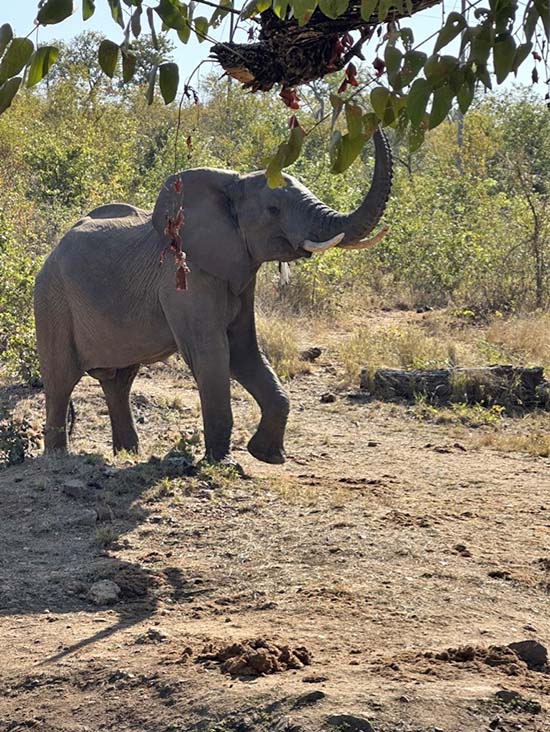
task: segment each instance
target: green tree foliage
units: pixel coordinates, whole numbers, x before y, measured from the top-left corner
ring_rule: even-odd
[[[477,89],[491,90],[494,80],[499,85],[531,58],[534,62],[533,81],[538,80],[540,63],[547,78],[550,35],[550,6],[547,0],[489,0],[486,7],[477,0],[469,5],[467,13],[450,12],[434,39],[415,39],[412,30],[404,25],[405,18],[441,2],[436,0],[251,0],[238,8],[233,0],[162,0],[154,6],[143,0],[107,0],[114,23],[124,31],[123,43],[98,38],[92,45],[101,69],[110,79],[120,72],[125,83],[148,76],[148,101],[152,103],[156,82],[166,104],[176,99],[180,82],[178,67],[163,54],[158,27],[171,32],[184,45],[192,37],[213,42],[211,34],[229,13],[233,18],[232,29],[239,24],[249,28],[251,41],[260,27],[260,41],[249,44],[234,44],[232,36],[212,48],[223,67],[253,91],[268,90],[280,82],[282,100],[292,111],[301,108],[294,86],[339,70],[342,82],[331,98],[333,121],[344,111],[347,124],[344,130],[333,129],[330,144],[330,164],[333,173],[343,173],[360,154],[378,124],[393,127],[413,151],[422,144],[427,131],[441,125],[456,106],[463,114],[470,108]],[[0,113],[9,107],[23,83],[31,87],[49,74],[58,59],[58,46],[36,48],[29,37],[14,37],[12,28],[7,23],[0,27]],[[269,185],[282,185],[281,170],[297,160],[308,132],[303,127],[304,119],[291,116],[289,135],[266,163]],[[74,12],[74,0],[39,0],[35,23],[46,26],[61,23]],[[374,73],[361,84],[352,58],[361,57],[372,38],[369,50]],[[140,39],[145,25],[150,33],[154,50],[145,63]],[[82,22],[93,16],[98,0],[83,0]]]

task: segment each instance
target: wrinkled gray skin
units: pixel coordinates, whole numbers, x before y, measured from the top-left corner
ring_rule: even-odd
[[[230,400],[230,377],[237,379],[261,407],[261,421],[247,448],[258,459],[272,464],[285,461],[283,441],[289,406],[287,395],[257,345],[254,312],[255,277],[262,262],[292,260],[311,255],[305,248],[308,239],[319,243],[344,232],[340,246],[353,245],[373,229],[383,212],[391,186],[391,155],[384,135],[375,133],[376,162],[373,182],[363,203],[355,212],[344,216],[326,207],[290,175],[284,188],[270,190],[262,172],[241,176],[233,172],[208,169],[187,170],[180,174],[184,189],[180,195],[173,190],[174,175],[163,186],[152,214],[122,203],[96,208],[65,235],[36,276],[35,311],[38,348],[46,399],[45,450],[67,450],[67,411],[72,390],[86,371],[101,382],[111,419],[114,451],[138,449],[138,438],[129,403],[130,390],[140,364],[154,363],[179,350],[192,371],[200,392],[207,460],[214,461],[229,460],[232,419]],[[160,253],[169,243],[165,231],[167,216],[173,216],[182,204],[186,215],[181,235],[189,263],[188,291],[176,292],[174,259],[169,252],[160,266]]]

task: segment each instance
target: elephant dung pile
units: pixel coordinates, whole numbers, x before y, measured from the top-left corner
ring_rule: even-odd
[[[539,408],[550,410],[550,382],[544,380],[544,371],[543,367],[523,368],[503,365],[483,368],[419,369],[410,371],[395,369],[379,369],[373,373],[367,369],[362,369],[360,377],[360,387],[375,398],[387,401],[413,401],[420,397],[432,404],[441,406],[451,403],[479,404],[485,406],[497,405],[511,409],[530,409]]]
[[[281,672],[293,669],[298,669],[311,664],[311,657],[309,651],[303,646],[292,648],[290,646],[262,638],[258,638],[250,640],[234,643],[216,649],[209,647],[204,654],[199,657],[199,661],[209,661],[220,663],[222,671],[233,676],[259,676]]]

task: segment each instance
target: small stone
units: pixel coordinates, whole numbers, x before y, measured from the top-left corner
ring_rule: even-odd
[[[500,716],[496,716],[490,721],[489,726],[490,729],[493,730],[497,729],[499,727],[502,720]]]
[[[301,360],[312,362],[319,358],[322,353],[322,349],[318,347],[311,347],[301,352],[300,357]]]
[[[372,447],[370,448],[377,447],[379,443],[378,442],[373,440],[369,440],[367,443],[367,447]]]
[[[326,697],[325,691],[317,690],[313,691],[302,695],[297,698],[294,704],[294,708],[297,708],[310,705],[316,703]]]
[[[146,632],[138,636],[135,641],[136,644],[156,644],[161,643],[167,640],[168,636],[164,633],[154,628],[149,628]]]
[[[329,392],[325,392],[327,393],[322,394],[320,398],[321,403],[332,403],[336,401],[336,397],[333,393]]]
[[[87,597],[90,601],[96,605],[109,605],[114,604],[118,601],[121,590],[120,586],[111,580],[101,580],[94,583],[89,590]]]
[[[79,526],[95,526],[98,518],[97,513],[94,509],[86,509],[78,514],[71,522],[72,525]]]
[[[548,662],[548,652],[545,646],[534,640],[529,639],[508,644],[508,648],[515,652],[518,657],[525,662],[530,669],[539,669],[545,666]]]
[[[62,489],[64,494],[72,498],[77,499],[81,499],[85,495],[86,491],[86,484],[82,480],[76,479],[71,479],[64,482]]]
[[[374,728],[370,722],[367,719],[353,715],[347,714],[330,715],[326,720],[327,724],[337,728],[338,732],[375,732]]]
[[[516,702],[521,699],[521,695],[517,692],[504,689],[496,692],[495,696],[497,700],[505,704],[510,704]]]
[[[469,549],[463,544],[458,543],[460,544],[456,544],[453,548],[454,551],[464,557],[471,557],[472,555]]]

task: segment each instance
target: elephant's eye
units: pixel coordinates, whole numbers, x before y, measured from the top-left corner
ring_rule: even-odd
[[[268,209],[269,213],[274,216],[275,216],[279,215],[280,211],[280,210],[278,207],[274,206],[269,206]]]

